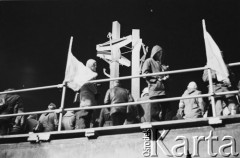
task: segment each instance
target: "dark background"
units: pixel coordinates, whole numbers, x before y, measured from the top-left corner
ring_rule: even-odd
[[[78,1],[38,1],[0,2],[0,91],[10,88],[20,89],[59,84],[63,82],[69,44],[70,36],[74,36],[72,52],[78,59],[84,63],[90,58],[96,59],[98,63],[98,78],[106,78],[102,72],[102,68],[108,68],[108,64],[104,61],[96,57],[96,45],[107,41],[107,34],[112,31],[112,21],[118,21],[121,25],[121,37],[130,35],[133,29],[140,29],[140,35],[144,43],[151,48],[157,44],[163,47],[165,51],[165,63],[170,66],[170,70],[175,70],[188,68],[201,67],[206,64],[206,58],[202,27],[202,19],[205,19],[207,29],[223,52],[226,63],[239,62],[239,48],[240,42],[239,38],[240,4],[239,0],[127,0],[80,0]],[[41,110],[45,109],[50,102],[55,103],[59,108],[61,99],[61,89],[53,89],[22,93],[20,94],[23,98],[26,111]],[[207,89],[201,78],[203,72],[196,72],[173,75],[169,77],[167,93],[170,98],[182,95],[189,81],[196,81],[199,86],[199,89],[206,93]],[[66,107],[73,107],[72,103],[74,95],[71,89],[67,89]],[[102,100],[108,87],[109,83],[102,83],[101,87],[99,87],[101,96],[98,104],[102,104]],[[120,76],[126,76],[130,75],[130,68],[122,66],[120,68]],[[234,66],[233,71],[239,80],[239,68]],[[130,80],[124,80],[124,87],[130,89]],[[141,89],[146,86],[145,82],[142,80]],[[176,107],[178,102],[172,102],[172,106]],[[130,53],[125,56],[130,58]]]

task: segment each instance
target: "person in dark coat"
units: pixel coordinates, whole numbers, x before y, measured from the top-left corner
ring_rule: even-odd
[[[141,105],[128,105],[127,108],[127,115],[125,124],[130,124],[141,123],[141,118],[143,117],[144,113],[144,111]]]
[[[112,126],[113,125],[110,115],[110,108],[102,108],[100,112],[99,119],[99,127],[103,127]]]
[[[119,81],[117,80],[115,81],[114,82],[114,87],[107,90],[104,101],[104,104],[115,104],[122,103],[133,102],[134,100],[132,96],[127,89],[121,87]],[[112,122],[114,126],[117,125],[123,125],[124,122],[126,118],[127,108],[126,106],[123,106],[119,107],[111,107],[110,111],[110,115]]]
[[[80,104],[80,107],[87,107],[96,106],[97,104],[97,98],[98,94],[97,87],[95,83],[86,83],[81,87],[78,99],[77,99]],[[75,113],[76,117],[76,124],[75,129],[80,129],[89,128],[92,121],[93,125],[95,123],[95,119],[96,117],[93,118],[93,114],[94,110],[81,110]],[[94,72],[96,72],[97,66],[97,64],[95,60],[91,59],[89,59],[86,64],[86,68],[87,67]]]
[[[163,66],[162,60],[163,62],[163,50],[160,46],[156,45],[152,48],[151,55],[151,57],[147,59],[146,60],[143,65],[142,69],[142,73],[145,74],[157,73],[162,72],[168,70],[168,66],[164,65]],[[147,77],[145,78],[148,85],[149,91],[149,99],[153,100],[156,99],[166,98],[165,83],[165,82],[169,77],[169,75],[157,75],[159,76],[155,76]],[[151,103],[152,108],[156,109],[155,110],[155,114],[150,114],[151,118],[151,121],[156,121],[169,120],[171,116],[167,115],[170,113],[169,105],[166,101],[161,103]]]
[[[49,113],[44,113],[40,116],[39,121],[42,124],[43,128],[43,132],[48,132],[57,130],[58,124],[58,118],[56,113],[55,112],[51,112]],[[51,102],[48,106],[48,110],[52,110],[56,109],[56,105],[52,103]]]
[[[10,134],[21,134],[25,132],[26,130],[26,119],[25,115],[19,115],[21,116],[16,116],[16,117],[11,128],[10,129]],[[18,113],[24,113],[22,108],[19,108],[18,111]]]
[[[67,111],[64,115],[62,119],[62,130],[73,130],[75,127],[76,117],[74,113],[74,111]]]
[[[1,94],[0,97],[0,115],[4,115],[17,113],[19,108],[23,108],[23,103],[22,99],[19,94],[14,93],[11,93],[7,94]],[[0,135],[4,135],[8,133],[10,127],[12,122],[14,122],[14,121],[16,117],[2,117],[4,118],[0,118]],[[13,89],[8,89],[4,91],[11,91],[15,89]]]

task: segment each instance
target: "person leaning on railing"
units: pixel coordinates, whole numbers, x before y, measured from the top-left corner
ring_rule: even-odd
[[[225,115],[229,115],[229,114],[233,115],[237,113],[237,104],[236,95],[234,94],[225,94],[227,95],[216,96],[214,97],[216,102],[216,116],[220,116],[224,114]],[[218,81],[216,71],[211,69],[211,75],[213,83],[213,89],[214,93],[223,92],[227,92],[232,90],[232,86],[230,80],[228,79],[220,81]],[[205,68],[202,78],[204,82],[208,82],[209,81],[208,76],[208,70],[206,69]],[[224,110],[224,105],[228,105],[227,106]]]
[[[14,93],[10,93],[8,94],[1,94],[0,97],[0,115],[3,115],[17,113],[19,108],[23,108],[23,102],[21,97],[20,96],[20,95]],[[4,135],[8,133],[8,132],[11,127],[11,126],[14,122],[16,117],[2,117],[4,118],[0,118],[0,135]],[[11,91],[15,89],[13,89],[8,89],[4,91]]]

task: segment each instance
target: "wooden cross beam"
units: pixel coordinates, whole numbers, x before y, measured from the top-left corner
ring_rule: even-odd
[[[119,60],[121,55],[120,54],[119,48],[114,46],[111,46],[111,48],[112,62],[110,64],[110,74],[111,78],[114,78],[119,77]],[[113,41],[115,39],[119,39],[120,37],[120,25],[118,21],[114,21],[112,25],[112,37]],[[110,84],[110,88],[114,87],[113,86],[113,81],[111,81]]]
[[[132,32],[132,49],[133,47],[132,54],[132,60],[131,58],[132,63],[131,75],[134,76],[135,76],[140,74],[140,51],[142,39],[140,39],[140,30],[136,29],[133,29]],[[131,91],[132,95],[135,100],[139,98],[140,96],[140,78],[133,78],[131,81]]]
[[[115,21],[112,24],[112,31],[111,36],[109,36],[110,40],[109,42],[105,42],[105,43],[97,45],[96,50],[97,48],[97,56],[101,58],[102,58],[109,63],[110,71],[110,75],[106,75],[112,78],[118,78],[119,76],[119,63],[120,63],[126,66],[130,66],[130,61],[121,55],[120,48],[130,43],[132,43],[132,49],[133,47],[132,54],[132,68],[131,66],[133,76],[138,75],[139,75],[140,71],[140,52],[142,41],[142,39],[140,39],[140,31],[136,29],[132,29],[132,35],[126,37],[120,38],[120,26],[119,22]],[[135,99],[136,99],[140,97],[140,78],[135,78],[131,80],[131,91],[134,98]],[[113,86],[113,81],[111,81],[110,84],[110,88],[114,87]],[[111,53],[107,51],[109,51],[110,49]]]

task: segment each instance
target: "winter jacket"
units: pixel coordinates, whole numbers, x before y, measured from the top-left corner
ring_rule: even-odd
[[[133,102],[134,100],[132,96],[129,92],[128,90],[118,86],[115,86],[115,87],[108,89],[108,91],[106,93],[104,101],[104,104],[115,104],[120,103]],[[121,112],[126,113],[127,107],[125,106],[121,106],[123,107],[112,107],[110,112],[110,116],[111,115],[116,112]]]
[[[167,67],[162,65],[161,61],[162,55],[162,49],[161,47],[156,45],[157,46],[154,46],[151,52],[151,57],[147,59],[146,60],[143,65],[142,69],[142,73],[145,74],[154,73],[158,73],[166,70]],[[165,95],[165,87],[163,82],[161,79],[165,76],[163,75],[159,76],[156,76],[146,77],[146,80],[148,84],[149,88],[149,96],[152,97],[156,96]],[[157,55],[155,55],[159,52],[160,52],[159,59],[157,59]]]
[[[184,113],[184,118],[195,118],[202,117],[204,110],[204,103],[202,98],[192,98],[190,99],[186,99],[180,100],[179,107],[179,111],[180,113]],[[183,93],[182,97],[192,96],[196,95],[200,95],[201,93],[202,92],[195,89],[188,89]]]

